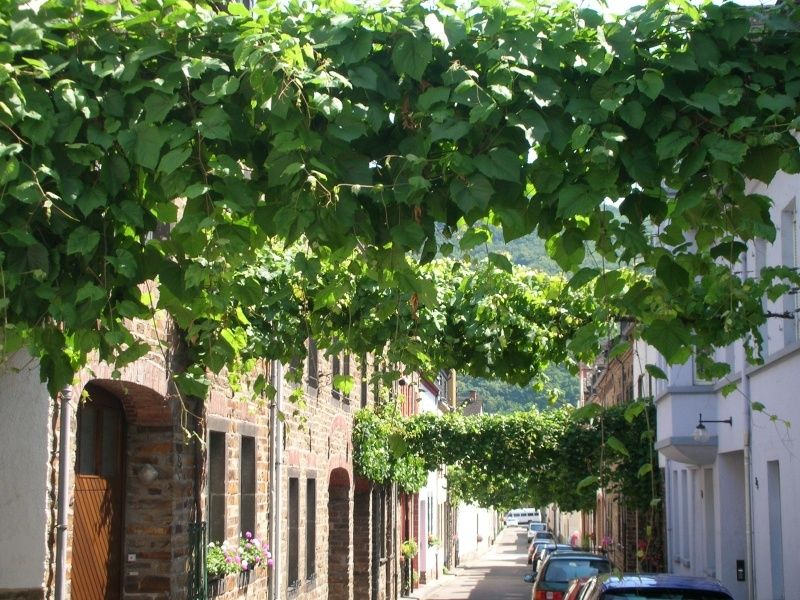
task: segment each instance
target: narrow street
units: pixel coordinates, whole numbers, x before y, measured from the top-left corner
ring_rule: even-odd
[[[460,565],[453,574],[444,576],[437,582],[416,590],[413,597],[428,600],[530,600],[531,584],[524,582],[522,578],[528,571],[526,556],[527,548],[525,527],[511,527],[503,530],[492,548],[487,553],[475,560]]]

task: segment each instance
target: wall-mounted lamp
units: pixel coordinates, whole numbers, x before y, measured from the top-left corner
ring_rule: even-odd
[[[158,471],[153,465],[149,464],[145,464],[141,467],[140,467],[137,473],[137,477],[141,483],[145,484],[149,484],[153,482],[157,479],[158,475]]]
[[[699,413],[699,421],[693,434],[695,441],[700,442],[706,442],[709,438],[709,434],[707,429],[704,424],[707,423],[726,423],[732,426],[732,417],[721,420],[704,420],[702,417],[702,413]]]

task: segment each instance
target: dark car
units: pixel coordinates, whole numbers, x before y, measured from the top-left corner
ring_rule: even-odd
[[[543,563],[546,558],[555,552],[562,554],[566,552],[581,552],[581,550],[577,550],[568,544],[548,544],[540,549],[538,557],[534,557],[533,569],[534,571],[538,570],[539,565]]]
[[[606,557],[590,553],[570,551],[561,553],[557,552],[550,555],[541,565],[537,573],[532,592],[532,600],[563,600],[566,591],[571,581],[575,579],[590,577],[595,575],[609,573],[612,568],[612,563]]]
[[[530,542],[547,541],[550,543],[554,543],[554,536],[552,532],[546,531],[535,531],[532,536],[528,541]]]
[[[559,544],[549,543],[539,547],[533,557],[532,564],[532,568],[535,573],[538,569],[538,566],[543,562],[546,557],[555,552],[576,551],[572,546],[565,544]]]
[[[714,579],[667,574],[622,574],[624,575],[599,576],[589,579],[579,597],[582,600],[615,600],[632,597],[639,599],[666,600],[733,600],[733,596],[721,583]]]
[[[549,539],[542,539],[538,540],[535,540],[530,543],[528,549],[528,564],[532,564],[533,560],[540,548],[549,544],[552,544],[553,540]]]

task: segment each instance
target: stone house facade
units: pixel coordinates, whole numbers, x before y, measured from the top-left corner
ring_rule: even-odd
[[[215,377],[206,403],[180,397],[170,383],[171,374],[181,369],[182,349],[168,319],[132,323],[133,330],[152,347],[147,355],[117,372],[108,364],[93,362],[76,375],[75,382],[53,399],[39,380],[37,361],[20,353],[4,363],[0,373],[0,541],[10,551],[0,554],[0,599],[70,599],[180,600],[211,597],[229,600],[241,598],[395,598],[397,591],[394,529],[396,494],[354,477],[352,458],[352,413],[375,399],[375,391],[358,372],[357,396],[345,398],[322,379],[304,389],[305,407],[279,420],[279,401],[253,400],[246,388],[235,394],[224,376]],[[237,543],[246,533],[272,544],[276,569],[261,566],[242,575],[229,575],[206,586],[204,555],[206,541]],[[259,366],[276,384],[281,366],[264,360]]]
[[[277,457],[279,481],[276,486],[280,522],[276,528],[275,597],[292,599],[381,600],[396,598],[399,592],[397,521],[397,490],[392,486],[381,486],[361,478],[354,472],[352,439],[353,417],[358,410],[390,397],[410,394],[409,386],[396,383],[390,391],[371,381],[377,365],[371,357],[354,357],[344,354],[329,356],[317,350],[311,339],[300,383],[291,384],[284,392],[279,390],[280,408],[286,419],[276,422],[276,436],[281,446]],[[336,375],[353,377],[353,385],[348,394],[332,386]]]
[[[39,381],[36,361],[17,356],[23,370],[8,362],[2,374],[4,392],[0,406],[19,415],[18,421],[0,433],[3,456],[12,456],[33,433],[35,444],[50,450],[27,463],[3,462],[0,475],[5,483],[21,478],[27,482],[26,496],[37,508],[30,512],[10,493],[0,493],[0,529],[17,522],[6,541],[12,545],[24,538],[20,573],[0,559],[0,598],[71,598],[180,599],[198,595],[201,581],[192,577],[201,571],[203,536],[196,524],[205,520],[208,499],[204,488],[207,458],[206,449],[211,431],[223,433],[226,464],[225,540],[238,540],[240,521],[240,484],[241,440],[250,435],[259,478],[252,512],[257,516],[257,528],[266,532],[268,514],[266,510],[268,429],[260,408],[233,395],[222,376],[215,379],[207,404],[181,398],[170,384],[170,374],[180,368],[180,347],[167,319],[156,319],[153,323],[136,322],[131,325],[139,337],[149,343],[151,350],[146,356],[118,372],[105,363],[94,362],[77,374],[75,382],[53,401]],[[267,572],[265,567],[246,578],[218,585],[221,597],[239,599],[267,589]],[[67,459],[63,470],[60,458],[65,450]]]
[[[663,510],[657,507],[651,509],[649,513],[628,506],[622,494],[602,489],[597,492],[597,507],[592,513],[583,515],[581,541],[602,549],[617,567],[628,572],[639,570],[661,570],[663,563]],[[592,402],[608,407],[623,404],[643,397],[645,390],[634,379],[634,362],[639,360],[633,343],[622,353],[612,358],[607,358],[610,349],[619,341],[631,338],[631,324],[623,324],[619,336],[607,344],[606,350],[593,365],[583,367],[581,373],[581,404]],[[643,548],[647,548],[646,561],[636,554]]]

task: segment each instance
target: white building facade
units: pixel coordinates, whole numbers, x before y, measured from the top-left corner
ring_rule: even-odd
[[[795,428],[800,422],[800,313],[793,319],[773,318],[761,329],[765,339],[764,362],[760,366],[747,363],[741,343],[717,350],[716,360],[729,363],[732,371],[724,380],[706,381],[699,378],[692,363],[669,367],[650,347],[638,346],[633,370],[639,396],[652,394],[657,408],[656,445],[666,481],[667,563],[669,572],[718,578],[727,586],[738,600],[790,600],[800,598],[800,511],[800,440]],[[798,212],[800,178],[779,173],[769,186],[753,183],[749,191],[766,195],[773,199],[772,218],[779,230],[774,244],[761,240],[750,244],[739,266],[750,274],[768,266],[800,267]],[[793,313],[800,304],[794,289],[775,302],[764,301],[764,309],[774,313]],[[651,378],[643,367],[647,364],[659,365],[669,378],[665,381]],[[708,438],[699,440],[694,434],[702,415]],[[723,387],[734,382],[737,388],[726,396]]]
[[[418,529],[420,533],[418,565],[421,583],[427,583],[439,578],[444,567],[444,544],[446,532],[445,522],[448,509],[446,478],[443,468],[428,473],[427,484],[417,493],[419,505],[417,512],[419,520]],[[439,392],[435,385],[421,377],[419,388],[419,413],[441,413],[439,402]]]

